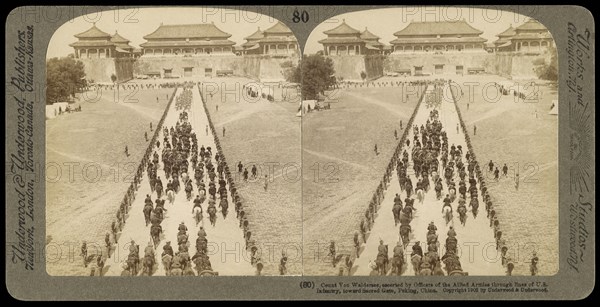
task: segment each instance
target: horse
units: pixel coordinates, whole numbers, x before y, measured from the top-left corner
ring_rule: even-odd
[[[202,208],[198,206],[197,206],[193,208],[193,215],[196,221],[196,225],[197,225],[201,222],[202,218]]]
[[[438,182],[439,176],[439,174],[435,171],[434,170],[431,174],[432,181],[434,182]]]
[[[450,201],[453,203],[456,198],[456,189],[453,187],[452,187],[448,189]]]
[[[455,253],[457,252],[457,239],[454,237],[448,237],[446,240],[446,249],[447,251],[451,251]]]
[[[441,262],[437,261],[435,265],[433,271],[433,275],[438,276],[443,276],[445,275],[441,267]]]
[[[173,276],[182,276],[183,271],[182,270],[181,266],[177,266],[179,267],[173,267],[170,272],[170,275]]]
[[[408,244],[410,240],[409,239],[409,235],[411,231],[411,229],[410,225],[402,224],[400,227],[400,236],[402,240],[404,246],[405,248]]]
[[[446,222],[447,225],[452,219],[453,218],[452,213],[452,208],[449,206],[444,206],[442,210],[443,215]]]
[[[387,265],[389,261],[387,256],[383,255],[384,254],[379,254],[376,259],[375,263],[377,264],[377,270],[379,274],[383,276],[386,275],[387,269]]]
[[[130,254],[127,260],[127,269],[131,274],[131,276],[136,276],[138,273],[139,258],[135,254],[131,253],[133,254]]]
[[[143,209],[143,211],[145,219],[146,226],[150,223],[151,213],[153,210],[153,208],[151,204],[146,204]]]
[[[392,259],[392,274],[394,274],[394,273],[398,276],[400,276],[402,272],[403,261],[403,257],[402,257],[399,255],[395,255]]]
[[[476,218],[478,211],[479,202],[478,202],[477,198],[471,198],[470,205],[472,208],[473,217]]]
[[[459,206],[457,210],[459,214],[459,218],[462,225],[464,226],[466,224],[466,220],[467,216],[466,214],[467,210],[465,206]]]
[[[401,206],[398,206],[394,205],[392,210],[394,218],[395,224],[395,226],[399,223],[400,219]]]
[[[431,264],[427,262],[422,262],[419,270],[419,274],[417,275],[424,276],[431,276],[433,272],[431,268]]]
[[[163,186],[159,183],[157,183],[155,189],[157,193],[157,198],[160,198],[162,195],[163,190]]]
[[[153,256],[148,254],[149,255],[145,255],[143,263],[143,274],[149,276],[151,276],[153,272],[153,268],[155,263],[155,260]]]
[[[416,192],[417,196],[417,198],[421,204],[423,203],[424,199],[424,191],[422,189],[418,189]]]
[[[209,220],[213,227],[216,226],[216,211],[217,211],[215,206],[209,206],[209,208],[207,209],[209,216]]]
[[[178,245],[184,244],[188,242],[188,236],[189,235],[185,234],[182,233],[178,235],[177,238]]]
[[[161,227],[158,225],[153,225],[150,230],[151,235],[155,248],[157,247],[160,241],[160,235],[162,231]]]
[[[219,204],[219,207],[221,207],[221,209],[223,216],[224,220],[226,218],[228,211],[228,202],[226,198],[222,198]]]
[[[443,189],[441,181],[438,181],[435,186],[436,197],[438,201],[439,199],[440,201],[442,194],[442,189]]]
[[[191,199],[192,193],[193,188],[191,184],[187,184],[185,187],[186,196],[188,201]]]
[[[404,210],[400,212],[400,215],[399,220],[401,225],[405,225],[410,224],[410,223],[412,220],[412,209],[409,214],[408,212],[407,214]],[[406,206],[409,207],[411,206]],[[406,210],[406,207],[405,208]]]
[[[181,175],[181,180],[184,185],[187,185],[188,179],[189,181],[189,177],[187,173],[188,172],[183,172]]]
[[[419,275],[419,269],[421,262],[422,257],[418,254],[415,254],[411,256],[411,261],[415,275]]]
[[[196,276],[195,272],[194,271],[191,266],[186,266],[183,271],[182,274],[184,276]]]
[[[169,254],[164,254],[162,257],[162,261],[165,271],[165,275],[170,277],[172,260],[173,257]]]
[[[166,194],[167,194],[167,198],[169,202],[169,204],[173,204],[174,202],[175,194],[173,190],[171,189],[169,189]]]

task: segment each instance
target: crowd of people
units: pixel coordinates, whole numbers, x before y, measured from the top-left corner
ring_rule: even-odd
[[[400,259],[404,259],[404,250],[409,242],[409,236],[412,231],[410,224],[415,207],[415,201],[422,201],[424,193],[432,187],[436,190],[436,198],[441,201],[442,213],[446,218],[447,224],[452,217],[452,203],[458,202],[457,211],[461,224],[466,224],[467,202],[475,219],[478,213],[479,200],[482,199],[497,243],[496,247],[501,253],[502,263],[507,269],[507,274],[511,275],[514,264],[507,253],[508,248],[500,230],[498,218],[486,186],[483,174],[474,154],[467,134],[465,134],[468,149],[448,144],[448,138],[440,122],[437,107],[441,102],[441,98],[436,103],[427,102],[427,107],[431,109],[426,123],[420,126],[412,125],[418,106],[410,120],[408,126],[404,133],[380,184],[376,190],[360,224],[360,231],[355,234],[354,243],[358,258],[361,244],[366,241],[366,234],[371,230],[376,213],[380,205],[393,169],[397,172],[400,188],[407,195],[403,203],[400,195],[396,195],[392,211],[396,225],[400,224],[399,239],[392,258],[392,273],[398,273],[403,263]],[[450,230],[446,242],[446,253],[441,257],[437,254],[439,245],[435,231],[437,227],[431,223],[427,238],[427,252],[423,253],[419,241],[415,242],[410,258],[416,274],[427,275],[436,274],[443,275],[440,264],[444,262],[447,275],[467,275],[463,271],[454,247],[457,243],[455,230]],[[385,274],[390,266],[387,251],[387,246],[380,242],[377,259],[371,262],[372,274]],[[436,80],[429,83],[435,91],[442,91],[446,80]],[[410,178],[408,168],[410,164],[414,173],[416,182]],[[410,129],[414,133],[412,143],[408,138]],[[463,131],[466,131],[460,113],[459,118]],[[532,267],[532,274],[538,269]],[[503,174],[508,170],[503,166]],[[535,266],[538,260],[535,256]]]

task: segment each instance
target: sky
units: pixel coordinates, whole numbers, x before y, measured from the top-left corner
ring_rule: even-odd
[[[229,9],[181,7],[177,8],[156,8],[122,9],[89,14],[71,20],[59,28],[51,38],[47,54],[47,58],[66,56],[74,50],[67,45],[76,41],[74,35],[89,29],[95,21],[98,28],[110,34],[118,33],[131,41],[131,45],[137,47],[144,42],[143,36],[151,33],[158,28],[161,22],[165,24],[189,24],[214,22],[217,27],[226,32],[232,34],[231,40],[239,44],[245,42],[244,37],[251,35],[260,27],[263,31],[277,22],[276,18],[252,12]],[[516,13],[498,10],[450,7],[405,7],[368,10],[338,15],[323,22],[314,29],[304,47],[304,53],[311,54],[323,49],[317,41],[327,37],[322,33],[337,26],[344,20],[353,28],[362,31],[366,28],[371,32],[380,37],[380,42],[387,44],[394,39],[393,33],[403,29],[412,21],[455,21],[464,19],[474,27],[484,32],[481,36],[491,42],[496,39],[495,35],[503,31],[511,25],[515,27],[526,21],[528,17]]]

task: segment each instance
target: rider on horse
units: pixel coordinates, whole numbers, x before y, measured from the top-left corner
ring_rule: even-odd
[[[420,245],[420,241],[416,241],[412,248],[412,250],[411,257],[416,254],[417,254],[422,257],[423,256],[423,252],[421,247]]]
[[[148,242],[148,244],[144,251],[145,256],[151,255],[150,256],[154,257],[154,249],[153,244],[152,242]]]
[[[169,244],[172,242],[168,241],[167,241],[163,247],[163,251],[162,256],[165,256],[163,255],[168,254],[172,256],[174,255],[172,246]]]
[[[184,221],[182,221],[178,227],[179,232],[182,232],[183,230],[184,234],[188,230],[184,223]]]
[[[398,256],[403,258],[404,256],[404,251],[402,245],[403,244],[399,241],[398,241],[396,246],[395,246],[393,251],[394,255],[394,257]]]
[[[435,225],[433,221],[431,221],[427,228],[429,233],[435,233],[437,231],[437,227]]]

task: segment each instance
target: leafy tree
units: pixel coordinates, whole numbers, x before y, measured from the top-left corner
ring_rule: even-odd
[[[315,54],[313,55],[305,56],[291,75],[288,81],[302,84],[301,85],[302,99],[309,100],[317,99],[319,94],[324,94],[324,91],[335,84],[335,71],[333,67],[333,62],[330,58],[326,58],[320,54]]]
[[[47,86],[46,93],[46,98],[47,104],[51,104],[55,102],[64,101],[74,97],[75,93],[81,91],[82,88],[86,86],[84,66],[82,62],[70,57],[65,57],[61,58],[52,58],[47,61],[46,68],[46,82]]]
[[[544,62],[544,63],[536,66],[535,71],[539,78],[545,80],[558,81],[558,67],[557,52],[555,48],[550,48],[550,59],[549,63]],[[534,63],[534,65],[536,64],[538,63]]]

